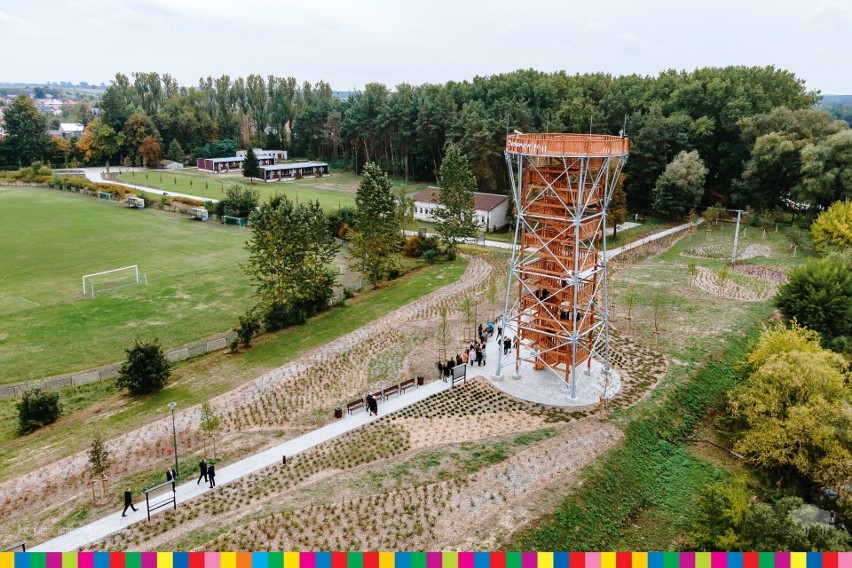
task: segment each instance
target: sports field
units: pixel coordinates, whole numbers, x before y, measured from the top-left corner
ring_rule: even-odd
[[[74,371],[121,360],[125,348],[132,345],[134,338],[147,339],[158,337],[167,348],[210,336],[233,327],[237,318],[252,302],[253,290],[237,265],[248,257],[243,247],[247,232],[151,210],[141,211],[47,189],[0,187],[0,385]],[[130,286],[92,299],[82,297],[82,275],[132,265],[137,265],[147,276],[148,286]]]
[[[303,202],[309,199],[318,200],[325,211],[333,211],[341,207],[355,207],[355,195],[361,177],[351,172],[339,172],[333,171],[331,176],[322,178],[308,178],[283,182],[267,183],[256,180],[252,187],[258,191],[262,202],[274,195],[285,195],[296,202]],[[176,172],[142,171],[122,173],[119,177],[120,181],[136,185],[197,196],[204,199],[223,199],[225,187],[233,183],[249,184],[249,180],[238,174],[212,174],[188,168]],[[428,184],[411,182],[407,184],[402,180],[393,180],[395,186],[405,186],[410,193],[424,188]]]

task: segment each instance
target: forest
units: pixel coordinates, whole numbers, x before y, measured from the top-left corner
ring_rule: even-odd
[[[631,211],[653,210],[653,190],[657,180],[678,154],[696,152],[707,171],[704,191],[699,204],[772,209],[783,206],[785,197],[801,203],[828,204],[849,194],[846,186],[805,179],[830,173],[852,145],[847,124],[816,108],[821,96],[789,71],[768,67],[733,66],[685,71],[667,70],[656,76],[548,73],[530,69],[442,84],[386,86],[375,82],[343,99],[326,82],[299,84],[294,77],[205,77],[194,86],[181,86],[171,75],[148,72],[115,75],[80,140],[49,158],[55,163],[71,156],[81,162],[143,165],[144,157],[160,156],[190,162],[193,158],[249,145],[290,150],[290,156],[329,161],[332,165],[360,172],[366,162],[374,161],[393,176],[428,181],[435,180],[447,141],[457,143],[469,161],[480,191],[505,193],[508,184],[503,153],[506,134],[515,130],[526,132],[625,133],[631,140],[625,187]],[[817,165],[803,163],[807,145],[824,144],[811,153]]]

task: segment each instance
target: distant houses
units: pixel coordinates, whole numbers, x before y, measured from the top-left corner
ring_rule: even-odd
[[[58,131],[58,136],[66,139],[74,137],[82,137],[85,129],[84,125],[79,123],[60,123]]]
[[[260,178],[266,181],[278,181],[290,179],[295,179],[306,176],[325,176],[329,175],[329,167],[327,163],[323,162],[298,162],[294,163],[267,165],[260,165],[261,174]]]
[[[475,192],[474,197],[475,219],[480,228],[486,230],[494,230],[499,229],[507,225],[508,199],[506,195]],[[439,220],[433,214],[439,206],[440,187],[431,186],[411,195],[414,202],[414,219],[433,223]]]
[[[197,158],[197,169],[207,171],[214,173],[222,173],[237,170],[242,170],[242,166],[245,156],[235,156],[231,157],[211,158]],[[265,155],[262,157],[258,155],[258,162],[259,166],[274,165],[274,157],[270,155]]]
[[[282,150],[273,150],[253,149],[257,158],[260,171],[260,179],[269,182],[297,179],[306,176],[326,176],[330,174],[328,164],[324,162],[275,163],[276,160],[287,160],[287,152]],[[239,150],[236,156],[219,158],[197,158],[197,166],[199,170],[215,173],[223,173],[236,170],[241,172],[247,150]]]

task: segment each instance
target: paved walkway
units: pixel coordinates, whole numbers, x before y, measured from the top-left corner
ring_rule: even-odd
[[[82,168],[88,180],[98,183],[109,183],[143,191],[150,194],[164,194],[170,196],[182,197],[202,201],[218,202],[217,199],[202,197],[196,195],[184,194],[179,192],[169,191],[154,187],[132,184],[120,181],[104,180],[101,175],[105,170],[104,168],[94,167]],[[114,170],[123,172],[136,171],[147,171],[142,168],[117,168]]]
[[[293,456],[377,419],[362,410],[318,429],[224,467],[216,472],[217,485],[222,485],[274,464],[281,463],[283,456]],[[137,513],[129,512],[127,517],[122,517],[120,510],[61,536],[32,547],[31,551],[70,551],[78,549],[140,521],[146,520],[144,509],[144,496],[140,499],[137,494]],[[435,381],[409,391],[381,404],[379,408],[381,415],[397,411],[450,388],[450,383]],[[468,368],[468,377],[483,375],[493,381],[497,366],[499,346],[495,334],[488,342],[486,352],[486,366]],[[178,504],[197,497],[210,490],[205,484],[195,484],[196,476],[191,480],[178,486],[176,491]],[[688,223],[655,234],[608,252],[610,258],[624,252],[688,228]],[[497,246],[501,248],[511,248],[512,244],[486,240],[486,246]],[[510,378],[504,378],[494,386],[503,387],[500,382],[514,380]],[[505,377],[508,370],[505,365],[502,370]]]
[[[216,471],[216,484],[220,486],[274,464],[280,464],[283,456],[291,457],[378,419],[362,411],[358,411],[323,427],[248,457]],[[137,512],[128,511],[127,517],[122,517],[120,510],[63,535],[30,548],[33,551],[72,551],[78,549],[140,521],[146,521],[147,517],[144,508],[144,496],[136,495]],[[397,411],[450,388],[450,383],[435,381],[413,389],[379,404],[379,416]],[[191,480],[178,486],[176,492],[178,506],[211,490],[205,483],[196,484],[197,477],[193,476]]]

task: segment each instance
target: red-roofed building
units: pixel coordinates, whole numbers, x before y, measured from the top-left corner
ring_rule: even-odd
[[[492,231],[504,227],[507,223],[507,217],[509,201],[507,195],[475,192],[474,197],[475,218],[481,229]],[[440,188],[431,186],[411,195],[414,202],[414,219],[423,221],[436,222],[439,220],[434,216],[434,212],[439,206],[438,201],[440,193]]]

